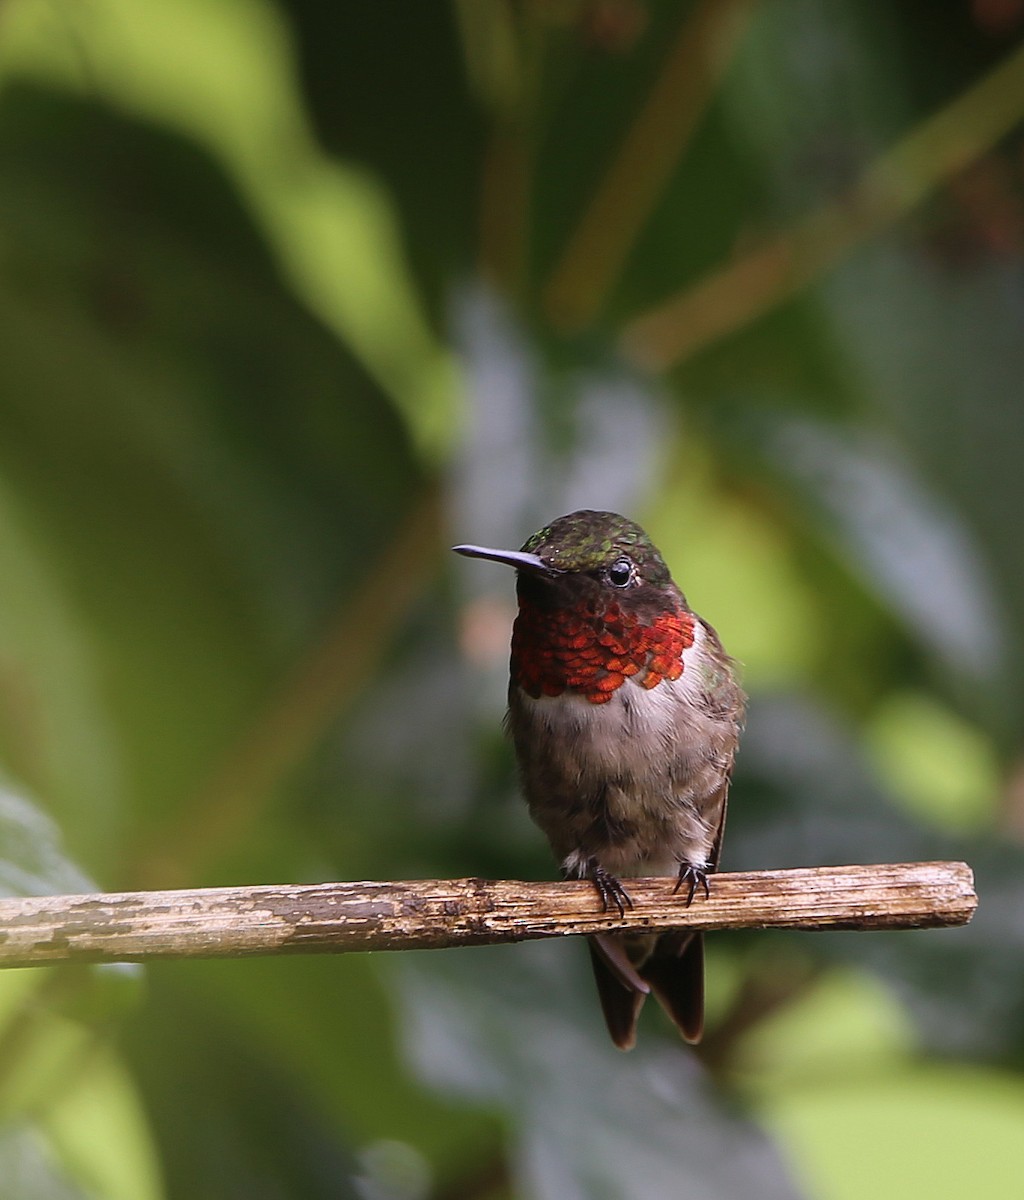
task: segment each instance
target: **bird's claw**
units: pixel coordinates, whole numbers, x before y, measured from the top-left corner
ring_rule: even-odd
[[[597,889],[605,912],[614,907],[618,912],[620,918],[624,917],[627,908],[632,909],[634,905],[632,899],[619,879],[599,865],[595,865],[591,870],[590,875]]]
[[[710,896],[710,890],[708,876],[708,867],[704,864],[695,864],[684,862],[679,867],[677,880],[672,893],[677,894],[683,886],[687,887],[686,899],[687,908],[691,905],[698,887],[702,888],[706,899]]]

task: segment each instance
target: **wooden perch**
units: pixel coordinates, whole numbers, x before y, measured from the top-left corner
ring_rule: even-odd
[[[627,880],[635,906],[621,919],[617,913],[603,913],[593,887],[587,882],[527,882],[472,879],[263,886],[0,899],[0,967],[38,966],[59,962],[88,962],[428,948],[496,943],[615,930],[782,928],[806,930],[877,930],[947,926],[968,923],[977,905],[972,873],[965,863],[927,862],[720,874],[712,877],[709,898],[699,893],[689,908],[667,878]]]

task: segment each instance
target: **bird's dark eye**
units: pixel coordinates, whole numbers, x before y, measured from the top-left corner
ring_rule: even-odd
[[[630,560],[626,558],[621,558],[610,565],[607,572],[608,581],[615,587],[627,587],[633,579],[633,566]]]

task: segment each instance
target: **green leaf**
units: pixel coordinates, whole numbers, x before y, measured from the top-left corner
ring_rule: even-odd
[[[360,1196],[355,1181],[359,1169],[347,1130],[329,1117],[303,1073],[290,1061],[282,1039],[250,1035],[244,1018],[194,985],[210,970],[234,969],[244,988],[247,963],[226,964],[192,964],[192,971],[154,969],[149,1001],[125,1036],[129,1055],[154,1123],[154,1134],[163,1157],[169,1198],[219,1200],[226,1196],[300,1195],[311,1200]],[[301,986],[291,990],[290,1020],[303,1025]],[[361,1087],[372,1088],[372,1080],[361,1076]]]
[[[58,893],[85,893],[99,890],[93,882],[65,855],[58,827],[32,803],[0,782],[0,894],[12,896],[47,895]]]
[[[0,1130],[0,1177],[2,1181],[3,1195],[11,1200],[88,1200],[93,1200],[95,1194],[77,1187],[62,1170],[46,1141],[38,1131],[28,1126],[11,1126]]]
[[[995,587],[974,539],[951,505],[927,486],[893,444],[860,430],[830,425],[795,416],[763,418],[758,422],[761,452],[793,493],[804,515],[812,519],[839,559],[903,621],[910,636],[920,641],[944,671],[974,684],[998,684],[1010,644]]]
[[[990,836],[955,837],[937,823],[926,823],[892,801],[876,782],[851,730],[808,699],[790,695],[752,704],[733,791],[722,861],[726,869],[755,869],[828,864],[963,859],[974,869],[980,908],[968,926],[947,930],[771,936],[798,942],[804,953],[868,968],[908,1006],[920,1043],[943,1054],[996,1060],[1008,1055],[1020,1061],[1024,1048],[1024,850]],[[741,941],[764,940],[765,934],[747,933]]]
[[[438,953],[402,964],[398,972],[407,1056],[421,1077],[441,1092],[501,1108],[508,1127],[511,1168],[517,1195],[564,1200],[661,1195],[756,1195],[789,1200],[799,1194],[766,1135],[718,1097],[695,1057],[679,1043],[667,1042],[645,1027],[637,1050],[625,1056],[606,1039],[584,964],[584,948],[574,941]]]

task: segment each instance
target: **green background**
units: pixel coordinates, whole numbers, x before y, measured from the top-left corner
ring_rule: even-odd
[[[0,884],[6,894],[364,878],[551,877],[556,869],[520,803],[501,719],[513,594],[509,572],[449,555],[455,541],[516,547],[539,525],[578,506],[617,509],[645,523],[690,599],[741,662],[751,701],[723,853],[727,869],[963,857],[976,869],[981,908],[966,929],[898,934],[723,934],[709,940],[709,1036],[693,1053],[651,1011],[631,1056],[607,1044],[580,944],[13,972],[0,975],[0,1197],[17,1200],[332,1197],[408,1200],[531,1198],[1009,1196],[1024,1177],[1024,782],[1021,618],[1024,607],[1024,12],[1012,2],[874,4],[874,0],[345,0],[8,0],[0,14]]]

